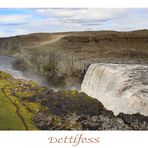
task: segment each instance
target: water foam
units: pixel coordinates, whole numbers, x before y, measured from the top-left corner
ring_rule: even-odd
[[[127,64],[111,64],[98,63],[90,65],[90,66],[87,71],[81,86],[81,90],[90,96],[96,98],[102,102],[106,108],[112,110],[116,115],[120,112],[129,113],[135,113],[139,112],[144,115],[148,115],[148,65],[132,64],[133,65]]]

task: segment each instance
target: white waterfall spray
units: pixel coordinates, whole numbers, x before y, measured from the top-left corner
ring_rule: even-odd
[[[21,71],[17,71],[19,70],[14,69],[12,65],[15,60],[16,60],[15,58],[2,55],[0,55],[0,70],[8,73],[13,76],[13,77],[17,79],[32,80],[38,84],[39,85],[43,86],[47,86],[47,84],[46,80],[45,80],[39,76],[34,74],[30,75],[32,74],[28,75],[26,75]]]
[[[132,64],[133,65],[127,64],[109,64],[98,63],[90,65],[90,66],[87,71],[81,86],[81,90],[90,96],[96,98],[103,103],[106,108],[112,110],[116,115],[120,112],[129,113],[135,113],[139,112],[144,115],[148,115],[148,65]]]

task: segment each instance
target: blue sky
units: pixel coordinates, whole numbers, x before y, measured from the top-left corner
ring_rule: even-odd
[[[148,29],[148,9],[141,8],[133,9],[134,8],[128,9],[121,9],[117,8],[111,9],[106,9],[100,8],[96,9],[92,8],[94,9],[0,9],[0,37],[9,36],[13,36],[17,35],[33,33],[38,32],[55,32],[76,31],[80,31],[103,30],[109,30],[126,31],[142,29]]]

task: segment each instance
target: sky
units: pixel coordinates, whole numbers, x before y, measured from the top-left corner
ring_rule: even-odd
[[[144,8],[129,8],[131,9],[115,8],[111,9],[107,8],[96,8],[83,9],[85,8],[79,9],[77,8],[73,9],[61,8],[55,9],[49,8],[51,9],[13,9],[2,9],[1,7],[0,12],[0,37],[5,37],[25,34],[41,32],[56,32],[79,31],[93,31],[106,30],[127,31],[143,29],[148,29],[148,9]]]

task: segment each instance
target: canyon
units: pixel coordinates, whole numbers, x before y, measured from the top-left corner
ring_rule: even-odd
[[[82,81],[85,73],[89,65],[93,63],[127,63],[143,63],[148,64],[148,30],[138,30],[140,31],[122,32],[113,31],[79,32],[57,33],[40,33],[13,37],[5,38],[0,38],[0,52],[1,54],[19,57],[22,62],[16,63],[16,68],[20,68],[24,71],[28,71],[31,69],[33,72],[44,76],[48,79],[55,85],[60,85],[68,87],[72,87],[75,86],[79,88]]]
[[[15,78],[8,78],[11,82],[16,80],[23,89],[18,93],[12,88],[8,90],[8,95],[15,97],[22,105],[22,98],[27,99],[23,102],[26,106],[28,102],[33,103],[33,113],[29,113],[29,118],[33,128],[44,129],[86,129],[90,130],[107,129],[118,129],[122,130],[129,129],[147,129],[147,118],[148,112],[147,108],[148,100],[148,30],[139,30],[135,31],[126,32],[108,31],[100,31],[53,33],[37,33],[26,35],[4,38],[0,38],[0,70],[10,74]],[[2,86],[2,96],[7,95],[5,96],[8,100],[7,94],[4,91],[6,86]],[[22,97],[21,93],[23,94],[27,89],[26,93],[31,92],[32,95]],[[36,106],[38,111],[34,113],[34,105]],[[26,89],[22,86],[26,86],[26,83],[29,83]],[[2,61],[6,58],[8,63]],[[87,113],[84,112],[87,107],[88,109]],[[68,126],[64,121],[69,122]],[[32,83],[35,88],[32,89]],[[15,90],[18,90],[18,84]],[[25,111],[28,112],[28,107]]]

